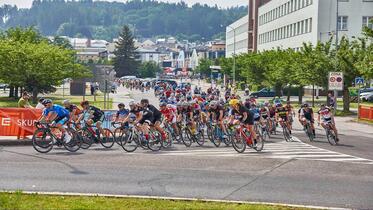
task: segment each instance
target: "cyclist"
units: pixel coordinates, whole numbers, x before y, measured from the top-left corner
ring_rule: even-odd
[[[144,110],[148,110],[152,113],[151,124],[148,125],[150,125],[152,124],[156,130],[160,132],[163,140],[166,139],[166,133],[163,128],[161,128],[162,117],[162,113],[154,106],[150,104],[148,99],[142,99],[140,103],[141,103],[141,105]]]
[[[287,109],[280,103],[277,103],[276,106],[276,121],[283,125],[285,124],[289,130],[289,134],[292,134],[291,129],[288,119],[289,121],[288,113]]]
[[[124,103],[119,103],[118,106],[118,111],[116,113],[114,122],[122,122],[122,124],[125,118],[126,118],[129,113],[129,110],[125,108],[125,107]],[[127,121],[125,124],[124,122],[124,126],[128,125]]]
[[[69,100],[64,100],[63,103],[64,108],[68,110],[70,113],[70,118],[68,118],[76,123],[79,118],[79,117],[82,112],[83,111],[79,109],[76,105],[72,104],[71,103]]]
[[[290,126],[292,129],[293,120],[293,116],[295,116],[295,114],[293,106],[292,106],[290,101],[287,101],[287,103],[285,107],[288,111],[289,120]]]
[[[241,104],[239,100],[237,99],[233,99],[229,101],[229,105],[232,107],[231,120],[231,124],[236,124],[239,122],[249,130],[254,140],[254,147],[256,147],[256,142],[257,144],[256,137],[257,137],[253,127],[254,123],[254,115],[251,111]],[[235,115],[239,116],[239,121],[235,120]]]
[[[334,117],[330,108],[326,106],[324,105],[326,104],[322,104],[320,107],[320,109],[318,112],[318,122],[320,125],[320,119],[322,119],[321,125],[325,130],[330,122],[331,127],[334,131],[336,138],[337,143],[339,141],[337,128],[336,127]]]
[[[263,127],[267,125],[267,121],[268,122],[269,122],[269,118],[270,114],[268,107],[263,104],[260,104],[259,107],[260,107],[259,111],[261,118],[261,123]],[[268,123],[269,125],[269,129],[268,127],[269,131],[271,129],[270,124],[272,123]]]
[[[161,103],[160,104],[160,111],[163,115],[165,117],[164,121],[168,121],[166,122],[171,125],[177,136],[177,140],[179,140],[180,139],[179,132],[178,128],[176,124],[177,119],[176,114],[177,111],[175,107],[171,106],[168,106],[167,103],[163,102]]]
[[[55,124],[55,125],[61,132],[65,143],[69,143],[70,142],[72,138],[70,134],[68,133],[64,127],[65,123],[69,121],[70,113],[68,110],[63,107],[62,106],[53,104],[52,100],[48,99],[44,99],[42,103],[45,107],[41,116],[40,121],[46,121],[44,122]]]
[[[312,108],[311,109],[307,103],[304,103],[302,107],[299,114],[301,122],[304,128],[307,123],[307,120],[310,121],[311,126],[313,133],[314,137],[315,135],[314,118],[314,114]]]
[[[223,105],[216,101],[211,101],[209,105],[209,109],[207,115],[207,119],[211,119],[212,116],[213,121],[216,121],[224,133],[223,138],[227,138],[226,137],[227,132],[226,127],[224,124],[224,115],[225,110]]]
[[[80,103],[83,109],[83,114],[79,117],[78,121],[81,121],[84,117],[85,119],[85,123],[89,126],[93,126],[91,125],[95,124],[97,128],[103,136],[107,136],[106,135],[102,127],[102,123],[104,119],[104,112],[98,108],[89,104],[89,101],[85,100]]]

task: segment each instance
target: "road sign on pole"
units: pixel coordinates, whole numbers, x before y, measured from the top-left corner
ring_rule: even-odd
[[[329,75],[329,90],[333,90],[342,91],[343,89],[343,81],[344,83],[343,77],[343,73],[341,72],[330,72]]]
[[[355,86],[363,85],[364,83],[364,78],[360,77],[356,77],[355,80]]]

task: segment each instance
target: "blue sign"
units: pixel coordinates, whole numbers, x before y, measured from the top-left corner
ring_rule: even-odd
[[[364,79],[361,77],[356,77],[355,80],[355,85],[363,85],[364,83]]]

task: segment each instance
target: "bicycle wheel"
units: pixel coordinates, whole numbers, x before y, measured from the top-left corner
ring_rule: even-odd
[[[199,123],[197,123],[197,134],[193,136],[195,136],[195,140],[199,146],[203,146],[205,142],[204,132],[203,130],[203,126]]]
[[[176,139],[176,137],[174,133],[174,132],[167,128],[166,129],[166,134],[167,136],[165,140],[161,141],[162,146],[163,148],[167,148],[171,147],[173,139]]]
[[[105,148],[110,148],[114,145],[115,141],[114,135],[112,131],[108,129],[103,129],[104,131],[104,136],[102,133],[100,136],[100,144]]]
[[[121,146],[122,142],[124,139],[122,137],[124,133],[124,129],[122,128],[116,128],[113,133],[115,140],[116,143]]]
[[[82,149],[86,149],[90,148],[93,143],[93,138],[92,134],[88,130],[84,129],[80,131],[79,131],[82,143],[81,147]]]
[[[239,153],[243,153],[246,149],[246,142],[239,132],[240,131],[235,131],[235,135],[234,133],[232,140],[232,145],[235,150]]]
[[[54,138],[51,134],[47,129],[39,128],[34,132],[32,139],[32,144],[35,150],[40,153],[47,153],[52,150],[53,146],[53,142]]]
[[[220,138],[222,134],[222,130],[221,132],[220,128],[216,127],[218,126],[216,124],[213,128],[213,136],[212,140],[213,138],[212,143],[217,147],[219,147],[221,143],[221,139]]]
[[[256,147],[253,148],[258,152],[262,151],[264,147],[264,141],[263,136],[259,135],[257,135],[256,142]]]
[[[272,121],[272,133],[275,135],[277,135],[277,128],[276,130],[277,126],[275,121]]]
[[[338,144],[336,140],[336,137],[333,131],[329,129],[327,129],[326,134],[328,141],[332,146],[333,144],[333,146]]]
[[[313,131],[312,130],[311,126],[307,126],[307,135],[310,141],[312,142],[314,139]]]
[[[71,137],[71,139],[69,143],[64,143],[64,145],[65,149],[71,152],[75,152],[79,150],[81,148],[82,142],[80,135],[75,130],[71,129],[66,129],[66,131]]]
[[[137,148],[139,145],[139,136],[135,133],[132,132],[124,133],[124,131],[121,137],[120,136],[121,140],[121,147],[127,152],[134,152]]]
[[[285,125],[283,128],[283,133],[285,140],[285,141],[289,142],[291,139],[290,134],[287,127]]]
[[[211,125],[207,126],[207,127],[206,131],[208,139],[212,142],[213,142],[213,131]]]
[[[182,131],[182,141],[186,147],[190,147],[192,144],[192,134],[189,128],[184,128]]]
[[[148,144],[148,148],[153,151],[159,151],[162,147],[162,142],[163,140],[160,134],[156,131],[149,131],[149,137]]]

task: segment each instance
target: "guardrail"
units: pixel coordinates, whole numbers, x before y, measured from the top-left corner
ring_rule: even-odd
[[[359,113],[358,117],[359,119],[373,121],[373,106],[360,105],[359,108],[359,112],[357,113]]]

